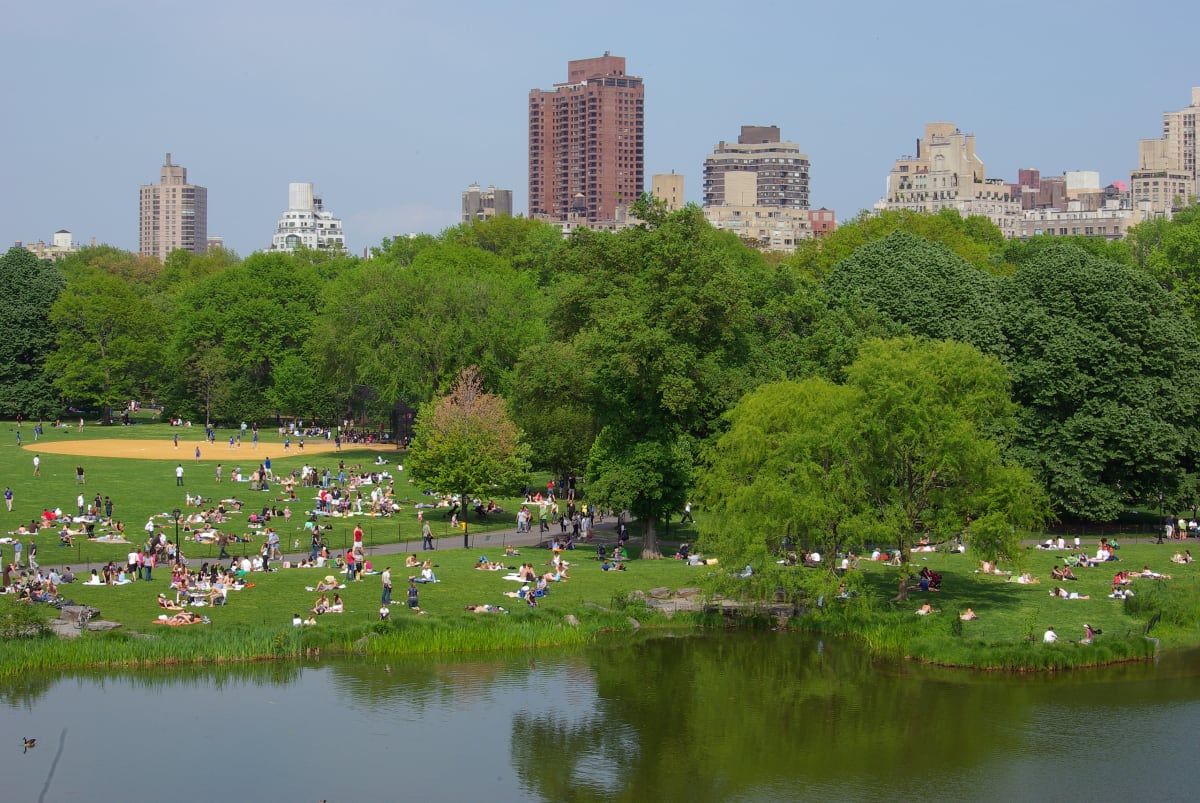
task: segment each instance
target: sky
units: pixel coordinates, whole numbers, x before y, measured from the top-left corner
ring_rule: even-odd
[[[950,121],[972,134],[990,176],[1014,181],[1019,167],[1038,167],[1046,177],[1068,170],[1099,170],[1103,183],[1126,179],[1137,160],[1137,139],[1161,136],[1162,112],[1188,106],[1191,86],[1200,86],[1200,4],[1180,0],[915,3],[868,0],[853,3],[609,0],[603,3],[368,0],[211,0],[201,3],[166,0],[7,0],[0,29],[0,243],[45,240],[67,228],[77,240],[138,249],[138,186],[157,183],[166,152],[188,171],[189,182],[208,187],[208,231],[243,256],[268,247],[291,182],[312,181],[327,210],[343,219],[349,248],[356,253],[398,234],[439,231],[458,222],[462,191],[471,183],[513,189],[515,213],[527,209],[527,95],[566,80],[566,61],[610,53],[627,58],[627,73],[643,77],[646,88],[646,174],[681,172],[688,200],[701,202],[703,160],[718,141],[735,141],[742,125],[776,125],[811,161],[810,201],[847,219],[880,199],[894,159],[912,153],[927,121]]]

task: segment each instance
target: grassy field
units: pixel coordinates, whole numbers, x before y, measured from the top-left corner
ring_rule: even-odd
[[[309,538],[302,529],[306,511],[314,505],[312,489],[297,488],[297,502],[288,502],[278,483],[268,492],[251,491],[248,482],[230,483],[233,468],[240,466],[246,475],[269,455],[274,473],[280,476],[307,463],[320,469],[328,467],[336,477],[339,461],[370,468],[381,454],[389,464],[380,468],[392,473],[403,510],[393,517],[322,518],[322,524],[333,524],[325,539],[334,551],[345,551],[356,523],[363,525],[365,545],[420,543],[420,528],[413,503],[428,500],[400,468],[405,453],[385,446],[372,449],[344,447],[339,453],[299,454],[295,438],[286,457],[276,431],[260,430],[260,442],[256,450],[248,442],[231,451],[227,442],[234,430],[218,430],[215,445],[202,445],[202,459],[196,461],[193,450],[204,438],[203,427],[173,428],[165,424],[144,423],[131,426],[97,426],[48,428],[39,442],[33,442],[32,424],[22,425],[23,447],[16,446],[14,422],[5,422],[0,428],[7,440],[0,440],[0,486],[12,487],[14,502],[12,512],[0,510],[4,522],[0,532],[10,532],[38,517],[46,507],[74,513],[79,492],[90,502],[97,494],[114,501],[113,517],[125,523],[127,540],[141,544],[147,519],[185,506],[185,494],[201,494],[207,499],[237,498],[245,503],[242,514],[234,517],[226,531],[250,538],[250,542],[231,545],[231,554],[253,553],[261,543],[261,535],[246,526],[247,515],[265,506],[290,507],[293,514],[290,524],[274,520],[285,551],[308,550]],[[124,560],[129,546],[89,542],[77,537],[75,547],[60,547],[56,533],[45,529],[36,537],[41,565],[71,565],[76,568]],[[108,439],[159,441],[174,459],[153,460],[65,455],[43,452],[40,448]],[[452,530],[443,510],[425,512],[437,538],[456,537],[461,544],[461,531]],[[470,524],[476,543],[489,543],[487,532],[514,526],[508,514],[500,521]],[[209,560],[219,553],[215,544],[184,544],[182,552],[192,560]],[[185,468],[185,487],[177,487],[174,471],[179,462]],[[175,537],[174,525],[161,518],[156,520],[172,541]],[[75,475],[77,465],[85,468],[85,485],[77,485]],[[496,499],[497,503],[515,513],[515,500]],[[40,477],[33,476],[33,455],[40,455]],[[5,561],[12,560],[12,546],[0,546]],[[224,482],[215,482],[215,467],[223,465]],[[173,451],[173,436],[180,434],[179,452]]]
[[[985,668],[1058,668],[1106,663],[1151,655],[1156,645],[1142,637],[1155,614],[1163,610],[1150,632],[1165,648],[1200,645],[1200,564],[1176,565],[1169,560],[1180,547],[1176,544],[1126,544],[1116,551],[1121,560],[1092,568],[1073,569],[1078,581],[1051,581],[1050,570],[1061,565],[1065,553],[1028,548],[1013,570],[1027,572],[1041,581],[1030,586],[1006,581],[1007,577],[976,573],[980,563],[969,554],[935,554],[915,556],[915,563],[944,575],[941,592],[910,591],[907,602],[870,606],[853,603],[797,623],[801,627],[857,635],[875,649],[937,663]],[[867,595],[880,602],[896,595],[900,569],[863,562]],[[1173,580],[1136,579],[1131,587],[1136,595],[1129,602],[1110,598],[1112,578],[1118,570],[1141,570],[1145,565]],[[1080,645],[1085,623],[1103,631],[1092,645]],[[1059,599],[1049,594],[1057,586],[1091,599]],[[1056,645],[1042,645],[1043,632],[1053,626],[1060,638]],[[979,616],[975,621],[960,621],[959,614],[969,607]],[[914,611],[928,601],[936,613],[919,617]],[[1095,545],[1086,541],[1084,545],[1094,555]]]

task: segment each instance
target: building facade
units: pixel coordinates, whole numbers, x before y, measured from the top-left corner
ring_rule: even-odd
[[[704,206],[737,205],[751,205],[801,210],[809,208],[809,160],[796,143],[781,141],[780,129],[775,126],[742,126],[737,143],[719,142],[706,158],[704,168]],[[753,175],[753,182],[738,182],[734,188],[729,183],[738,174]]]
[[[55,232],[49,245],[43,239],[33,243],[22,244],[19,240],[14,244],[18,247],[22,247],[34,254],[40,259],[47,259],[56,261],[79,251],[80,246],[73,242],[71,231],[63,229]],[[92,246],[96,245],[93,238]]]
[[[139,212],[139,253],[144,256],[153,256],[163,261],[171,251],[181,249],[200,254],[207,251],[207,188],[187,183],[187,169],[171,163],[171,154],[167,152],[164,165],[160,171],[160,183],[156,185],[143,185],[140,189]]]
[[[715,228],[735,232],[748,245],[764,250],[792,252],[800,242],[814,236],[809,207],[809,159],[796,143],[782,140],[777,126],[742,126],[736,143],[718,142],[704,161],[704,215]],[[821,225],[829,225],[833,214],[826,209]]]
[[[1139,140],[1138,166],[1130,175],[1131,193],[1134,203],[1147,203],[1155,216],[1170,215],[1174,208],[1192,203],[1200,193],[1200,163],[1197,159],[1197,132],[1200,126],[1200,87],[1192,87],[1191,92],[1191,103],[1186,109],[1163,113],[1163,136],[1159,139]]]
[[[581,210],[588,223],[616,220],[618,207],[629,207],[644,190],[644,87],[641,77],[626,75],[625,59],[605,53],[602,57],[568,61],[568,79],[549,90],[532,89],[529,95],[529,216],[558,222]]]
[[[976,153],[974,135],[962,133],[953,123],[935,122],[926,124],[924,137],[918,141],[916,155],[898,158],[887,178],[887,195],[876,205],[876,209],[890,210],[905,209],[920,212],[936,212],[947,208],[957,210],[963,217],[978,215],[987,217],[1000,228],[1005,237],[1015,237],[1021,210],[1010,185],[998,179],[988,179],[984,162]]]
[[[478,184],[471,184],[462,194],[462,223],[470,222],[476,220],[485,220],[499,216],[512,216],[512,190],[500,189],[490,186],[486,190],[482,190]]]
[[[315,196],[313,182],[289,183],[288,208],[282,215],[272,238],[271,251],[293,252],[301,247],[316,250],[344,250],[346,246],[342,221],[323,209],[322,197]]]
[[[651,195],[663,203],[668,211],[677,211],[685,205],[684,194],[684,177],[673,172],[669,174],[654,174],[651,179]]]

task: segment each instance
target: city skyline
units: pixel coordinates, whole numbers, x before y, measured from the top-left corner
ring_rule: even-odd
[[[721,23],[729,6],[713,2],[646,4],[615,2],[602,18],[539,1],[512,9],[472,2],[445,9],[410,3],[353,3],[326,19],[328,7],[303,0],[244,8],[221,0],[201,8],[128,1],[11,8],[0,41],[0,77],[14,110],[0,135],[0,181],[7,190],[0,208],[0,235],[9,242],[48,239],[55,230],[137,251],[139,186],[153,183],[165,151],[187,168],[189,181],[208,189],[208,232],[242,255],[266,249],[279,213],[279,187],[301,179],[315,182],[336,204],[354,254],[394,234],[438,231],[459,221],[461,189],[474,183],[514,189],[514,212],[527,212],[528,93],[561,80],[563,63],[612,53],[623,57],[646,85],[645,175],[675,172],[685,177],[685,200],[702,202],[704,157],[741,125],[777,126],[811,158],[810,206],[832,208],[843,221],[882,198],[890,168],[929,121],[952,121],[977,137],[990,176],[1016,181],[1018,168],[1035,167],[1048,176],[1071,170],[1098,171],[1103,182],[1126,181],[1139,162],[1138,141],[1160,137],[1163,112],[1184,108],[1200,79],[1190,42],[1200,11],[1153,0],[1132,10],[1119,3],[982,3],[943,17],[883,2],[841,9],[761,2],[739,25]],[[311,42],[280,32],[283,20],[321,18],[322,37]],[[486,66],[460,54],[489,52]],[[1156,56],[1137,55],[1151,41]]]

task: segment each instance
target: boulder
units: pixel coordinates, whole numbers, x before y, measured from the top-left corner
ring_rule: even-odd
[[[655,599],[667,599],[671,594],[670,590],[665,587],[658,587],[648,591],[649,596]]]
[[[640,630],[640,623],[636,619],[632,617],[628,617],[627,620],[630,624],[634,631]]]
[[[675,593],[675,597],[680,598],[692,598],[702,593],[702,589],[696,588],[680,588]]]
[[[578,627],[580,624],[579,620],[572,614],[567,614],[564,618],[565,623],[570,626],[574,627]]]

